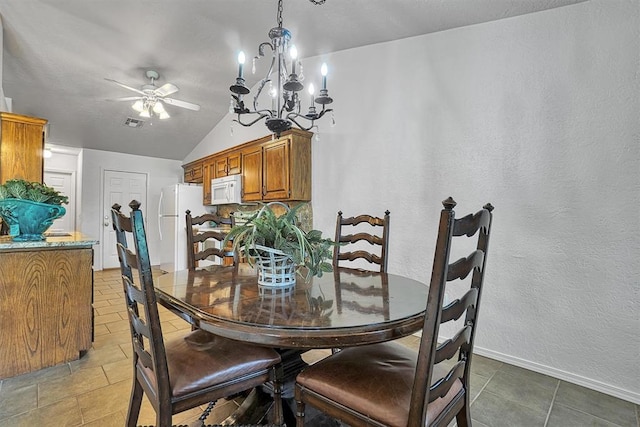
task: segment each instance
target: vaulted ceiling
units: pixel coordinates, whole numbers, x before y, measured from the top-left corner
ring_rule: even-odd
[[[49,119],[48,141],[57,144],[182,160],[226,114],[229,106],[229,88],[237,71],[235,56],[241,48],[250,56],[254,55],[260,42],[266,41],[268,30],[276,25],[277,0],[0,0],[4,42],[2,84],[5,96],[11,98],[14,112]],[[284,26],[291,30],[301,58],[319,56],[336,51],[501,19],[576,3],[583,0],[329,0],[320,6],[305,0],[285,0],[283,17]],[[172,117],[167,120],[146,120],[140,129],[124,125],[128,117],[139,118],[129,102],[113,102],[108,100],[137,94],[104,79],[113,79],[137,89],[148,82],[144,73],[151,69],[159,72],[158,86],[168,82],[175,84],[180,90],[171,97],[201,105],[200,111],[192,111],[169,105],[166,109]],[[260,76],[246,73],[247,85],[255,84]]]

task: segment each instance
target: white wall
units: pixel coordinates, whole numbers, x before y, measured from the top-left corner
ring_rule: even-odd
[[[75,147],[69,147],[46,142],[46,147],[52,151],[52,157],[44,159],[44,171],[48,170],[60,172],[61,171],[75,173],[75,197],[75,216],[74,223],[79,225],[80,217],[80,207],[82,203],[82,189],[81,162],[81,153],[82,149]]]
[[[458,203],[458,214],[465,214],[490,201],[496,208],[476,349],[481,353],[640,403],[640,295],[640,216],[639,51],[640,20],[637,0],[595,0],[567,7],[423,36],[346,51],[304,61],[307,79],[324,59],[330,64],[329,91],[333,98],[337,127],[321,122],[321,139],[313,145],[313,204],[315,227],[332,236],[336,212],[381,214],[387,208],[391,209],[390,271],[428,282],[441,201],[451,194]],[[268,133],[263,123],[229,136],[230,118],[224,119],[185,160],[191,160]]]
[[[183,175],[180,161],[132,155],[88,149],[84,149],[82,155],[82,203],[80,209],[81,215],[78,223],[81,232],[100,240],[103,226],[103,216],[109,214],[110,206],[103,206],[103,170],[112,170],[128,172],[147,173],[147,205],[145,213],[147,236],[150,248],[159,248],[158,221],[158,204],[160,192],[163,186],[181,182]],[[97,271],[102,269],[102,255],[103,247],[102,243],[96,247],[94,258],[94,267]],[[159,251],[150,251],[151,261],[154,266],[160,264]],[[129,207],[125,207],[124,212],[128,212]]]

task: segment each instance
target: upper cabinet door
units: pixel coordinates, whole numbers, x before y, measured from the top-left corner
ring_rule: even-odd
[[[197,161],[183,166],[184,170],[184,183],[203,183],[203,161]]]
[[[262,200],[263,185],[262,176],[263,163],[262,158],[262,146],[257,146],[245,151],[242,156],[242,161],[244,166],[242,170],[242,201],[245,202]]]
[[[263,195],[263,200],[282,200],[290,198],[290,178],[289,168],[290,164],[289,157],[290,138],[285,138],[273,143],[265,145],[263,149],[263,184],[264,188]]]
[[[48,120],[10,113],[2,112],[0,116],[1,120],[0,149],[0,184],[12,179],[22,179],[41,183],[43,179],[44,126]]]
[[[241,174],[241,164],[242,154],[239,152],[227,155],[223,157],[217,157],[215,160],[215,178],[218,178],[230,175]]]

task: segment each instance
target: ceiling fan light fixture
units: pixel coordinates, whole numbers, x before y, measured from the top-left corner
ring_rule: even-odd
[[[132,109],[140,113],[144,110],[144,103],[142,99],[135,101],[132,106]]]
[[[147,108],[140,112],[139,116],[145,118],[150,118],[151,116],[149,109]]]
[[[158,101],[156,101],[153,105],[153,112],[157,114],[157,115],[161,115],[162,113],[166,113],[166,112],[162,103]]]
[[[169,118],[171,117],[167,112],[163,110],[158,116],[160,120],[164,120]]]

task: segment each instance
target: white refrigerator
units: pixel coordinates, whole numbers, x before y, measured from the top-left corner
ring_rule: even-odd
[[[186,210],[190,210],[193,217],[208,212],[203,203],[203,189],[201,185],[175,184],[163,188],[159,200],[159,225],[161,262],[160,267],[163,271],[170,272],[187,269],[186,219]]]

